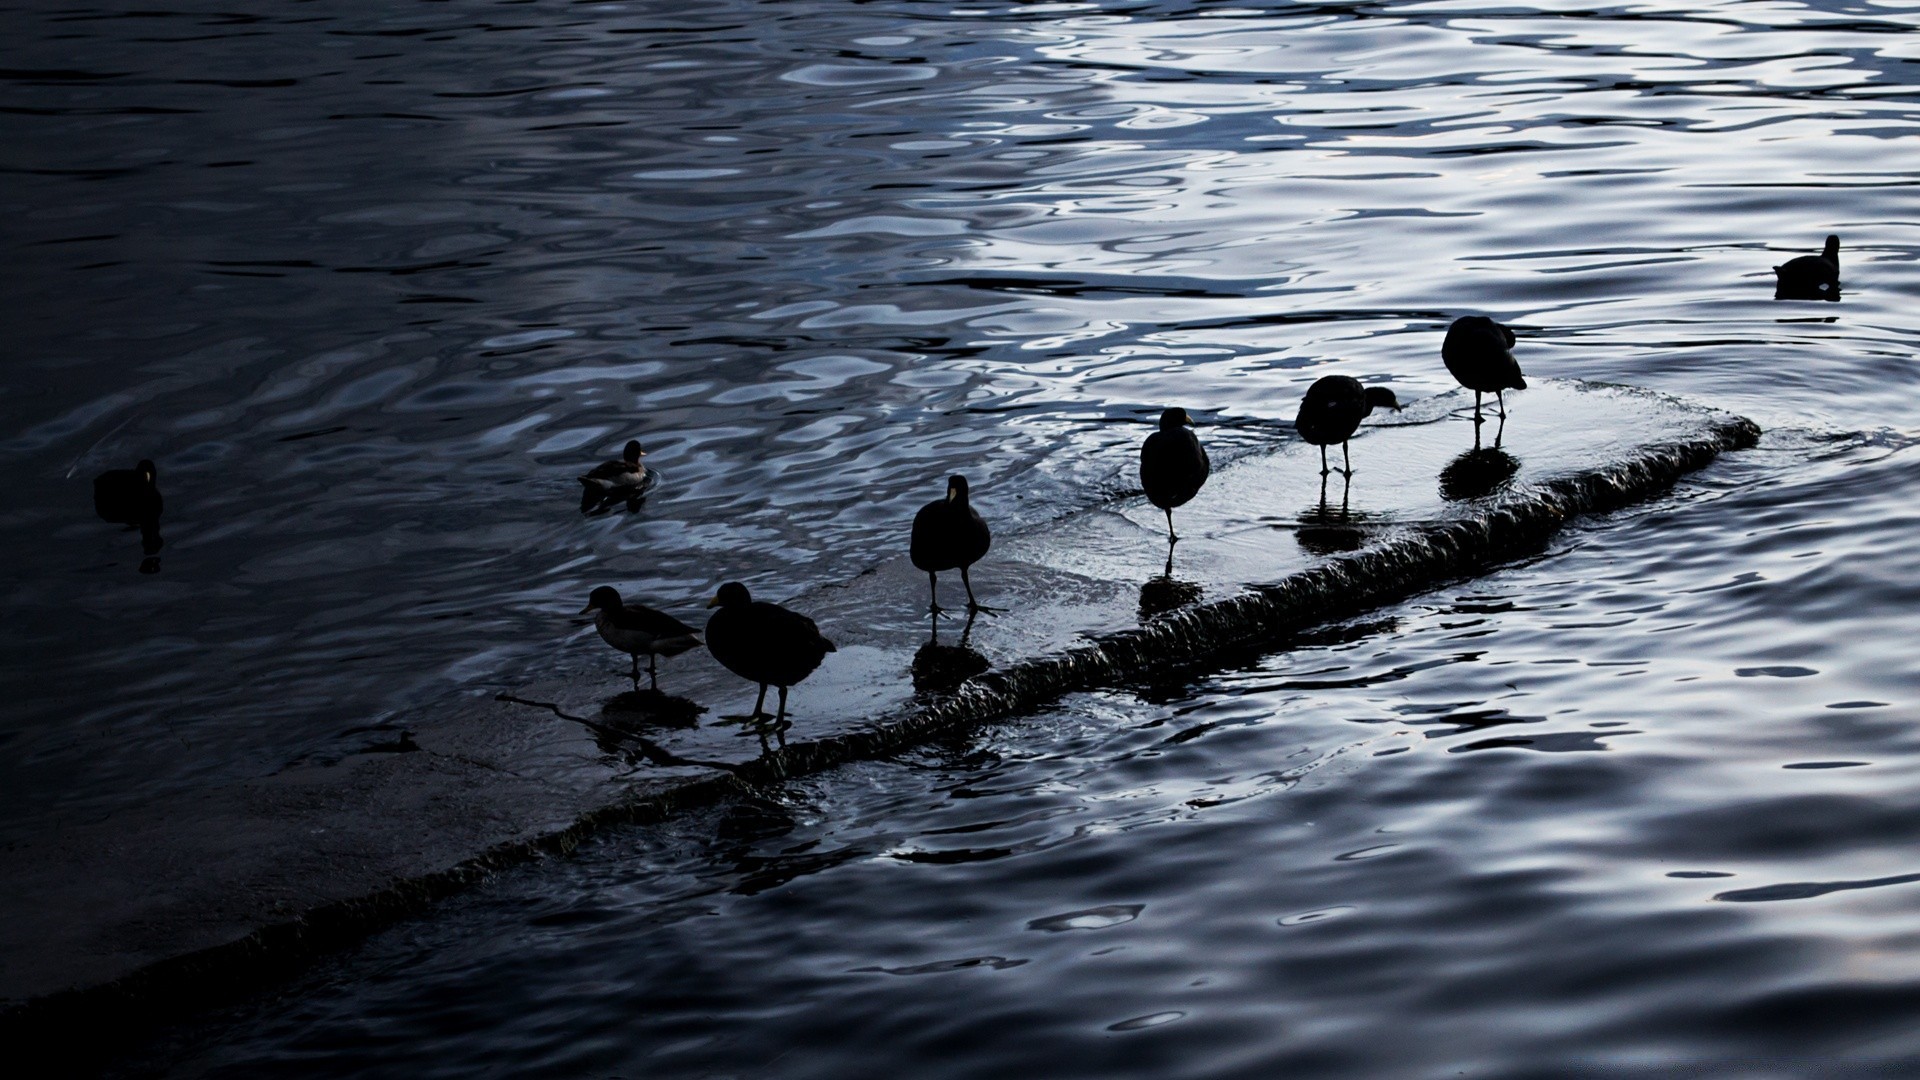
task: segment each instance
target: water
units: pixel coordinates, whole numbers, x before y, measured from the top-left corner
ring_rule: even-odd
[[[990,1075],[1043,1060],[1048,1075],[1548,1075],[1572,1069],[1790,1076],[1820,1062],[1911,1072],[1916,958],[1913,769],[1916,382],[1915,4],[1763,3],[1521,11],[1466,2],[1351,6],[782,4],[392,3],[349,10],[12,8],[4,54],[8,353],[0,401],[6,613],[0,816],[10,837],[344,752],[521,677],[605,666],[569,614],[607,580],[684,610],[728,577],[775,596],[846,577],[899,550],[910,511],[961,469],[1000,528],[1033,527],[1125,488],[1143,423],[1177,400],[1222,456],[1281,439],[1304,384],[1332,372],[1392,383],[1404,400],[1447,389],[1438,331],[1464,311],[1514,324],[1529,374],[1633,382],[1745,413],[1770,433],[1657,505],[1573,529],[1549,556],[1185,683],[1078,697],[960,745],[813,778],[744,807],[602,839],[581,859],[516,872],[258,1002],[169,1037],[127,1069],[195,1074]],[[153,457],[168,499],[158,573],[139,574],[139,537],[90,518],[87,477]],[[640,437],[666,481],[643,512],[581,517],[573,474]],[[1842,235],[1843,303],[1773,303],[1769,266]]]

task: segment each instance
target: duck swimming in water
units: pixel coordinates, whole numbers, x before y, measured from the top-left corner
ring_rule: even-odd
[[[1296,428],[1302,439],[1321,448],[1322,466],[1320,476],[1325,477],[1331,472],[1327,462],[1326,447],[1338,442],[1343,448],[1343,475],[1352,476],[1347,444],[1363,418],[1376,408],[1387,408],[1397,412],[1402,408],[1393,392],[1385,387],[1365,387],[1357,380],[1343,375],[1330,375],[1317,380],[1309,389],[1302,402],[1296,420]]]
[[[978,603],[972,593],[968,569],[986,554],[991,545],[991,533],[983,518],[969,503],[969,487],[965,477],[957,474],[949,478],[945,498],[925,505],[917,514],[912,525],[910,540],[910,558],[912,565],[928,574],[930,585],[930,613],[938,615],[942,610],[937,603],[937,571],[959,568],[967,595],[969,614],[981,612],[994,613],[994,609]]]
[[[628,440],[621,459],[605,461],[578,478],[588,494],[600,497],[608,497],[637,492],[646,487],[651,478],[649,471],[641,460],[646,454],[638,440]]]
[[[1475,392],[1475,431],[1483,421],[1481,414],[1481,395],[1486,392],[1496,393],[1500,418],[1505,419],[1503,390],[1508,389],[1525,390],[1526,383],[1520,367],[1510,351],[1516,339],[1511,329],[1483,316],[1465,316],[1455,320],[1449,327],[1442,344],[1442,358],[1448,370],[1461,385]]]
[[[818,668],[827,653],[838,651],[833,643],[822,635],[812,619],[774,603],[752,600],[747,588],[739,582],[724,583],[707,606],[716,609],[706,627],[707,646],[712,656],[731,672],[760,686],[750,720],[765,719],[764,700],[769,685],[779,689],[776,722],[784,720],[789,687],[803,680]]]
[[[1173,528],[1172,509],[1190,501],[1204,484],[1210,474],[1210,463],[1206,452],[1192,430],[1193,422],[1184,408],[1172,407],[1164,410],[1160,418],[1158,430],[1148,435],[1141,448],[1140,471],[1141,483],[1150,502],[1165,512],[1168,524],[1170,545],[1178,540]]]
[[[1828,235],[1821,255],[1799,256],[1773,268],[1777,278],[1775,299],[1807,299],[1837,301],[1840,297],[1839,266],[1839,240],[1837,235]]]
[[[667,614],[639,604],[624,603],[617,590],[609,586],[602,586],[593,590],[581,614],[593,614],[597,631],[607,644],[630,655],[632,662],[631,679],[638,690],[638,656],[643,653],[649,656],[650,687],[657,692],[657,657],[672,656],[702,645],[698,631]]]
[[[107,470],[94,478],[94,504],[97,515],[107,522],[139,526],[157,521],[163,510],[164,500],[157,487],[157,469],[152,461],[143,459],[132,469]]]

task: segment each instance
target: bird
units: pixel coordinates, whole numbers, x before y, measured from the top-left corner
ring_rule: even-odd
[[[132,469],[107,470],[94,478],[94,504],[97,515],[104,520],[112,523],[143,526],[157,521],[163,510],[164,500],[157,487],[157,471],[153,461],[143,459]]]
[[[737,581],[724,583],[707,606],[719,609],[710,617],[706,629],[707,646],[712,656],[731,672],[760,686],[750,721],[764,718],[764,699],[769,685],[778,687],[779,695],[776,723],[784,720],[789,687],[803,680],[818,668],[827,653],[838,651],[833,642],[823,637],[813,619],[774,603],[753,600],[745,585]]]
[[[1150,502],[1164,511],[1167,519],[1170,545],[1178,540],[1173,526],[1172,509],[1190,501],[1204,484],[1210,474],[1210,463],[1204,448],[1190,428],[1194,423],[1184,408],[1170,406],[1161,413],[1158,430],[1148,435],[1141,448],[1140,467],[1141,483]]]
[[[1340,375],[1329,375],[1319,379],[1310,387],[1302,401],[1296,420],[1296,430],[1305,441],[1321,447],[1322,478],[1330,473],[1325,448],[1335,442],[1343,447],[1344,474],[1350,477],[1352,472],[1346,444],[1363,420],[1374,408],[1389,408],[1397,412],[1402,408],[1393,392],[1385,387],[1364,387],[1357,379]]]
[[[977,602],[971,589],[968,568],[988,552],[991,542],[991,532],[983,517],[969,505],[969,486],[964,476],[956,474],[949,478],[945,498],[928,503],[916,515],[911,529],[910,558],[913,566],[928,573],[930,585],[930,614],[938,615],[943,609],[937,603],[937,571],[959,568],[967,592],[969,613],[986,612],[993,615],[995,610]]]
[[[1461,385],[1475,392],[1475,430],[1483,421],[1481,414],[1481,395],[1486,392],[1494,392],[1499,403],[1499,417],[1505,419],[1503,390],[1508,389],[1525,390],[1527,385],[1517,362],[1510,351],[1516,339],[1512,330],[1484,316],[1465,316],[1455,320],[1448,328],[1442,347],[1442,358],[1448,370]]]
[[[1835,235],[1828,235],[1821,255],[1799,256],[1773,268],[1777,278],[1775,299],[1815,299],[1837,301],[1840,297],[1839,268],[1839,238]]]
[[[579,614],[593,614],[595,626],[603,640],[615,649],[628,653],[632,660],[631,676],[636,692],[638,688],[638,656],[643,653],[649,655],[650,687],[657,692],[657,657],[673,656],[702,645],[699,632],[671,616],[646,606],[624,602],[616,589],[610,586],[599,586],[591,592],[587,605]]]
[[[578,478],[588,494],[602,497],[635,493],[651,480],[651,474],[641,460],[646,454],[638,440],[629,440],[625,446],[622,459],[604,461]]]

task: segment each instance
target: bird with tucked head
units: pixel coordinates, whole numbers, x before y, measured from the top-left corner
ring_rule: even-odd
[[[779,690],[776,724],[783,724],[789,688],[817,670],[827,653],[838,651],[833,642],[823,637],[813,619],[774,603],[753,600],[746,586],[739,582],[724,583],[707,606],[716,609],[705,629],[708,652],[728,670],[760,687],[749,722],[764,719],[764,699],[770,684]]]

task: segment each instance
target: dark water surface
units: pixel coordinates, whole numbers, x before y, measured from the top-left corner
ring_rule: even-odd
[[[776,598],[854,574],[899,549],[910,512],[958,468],[1006,532],[1106,500],[1131,485],[1132,450],[1163,403],[1186,404],[1219,457],[1282,439],[1304,384],[1334,371],[1391,383],[1404,400],[1446,390],[1439,330],[1466,311],[1514,324],[1529,374],[1632,382],[1746,413],[1770,434],[1656,505],[1570,531],[1551,555],[1185,683],[1091,696],[907,760],[849,768],[665,827],[606,835],[579,859],[518,871],[319,970],[285,993],[171,1037],[128,1071],[234,1075],[1278,1075],[1803,1075],[1816,1063],[1900,1076],[1920,1067],[1920,749],[1916,744],[1920,277],[1920,5],[1904,2],[1523,9],[1462,2],[1348,5],[411,2],[120,9],[10,5],[0,56],[7,363],[0,371],[0,545],[9,647],[0,656],[0,839],[358,749],[419,717],[532,675],[603,670],[608,656],[570,620],[591,586],[610,581],[683,611],[733,576]],[[153,457],[167,498],[159,573],[139,574],[140,538],[90,517],[88,477]],[[644,511],[581,517],[573,474],[638,436],[666,480]],[[1832,233],[1842,235],[1842,303],[1773,303],[1770,267]]]

